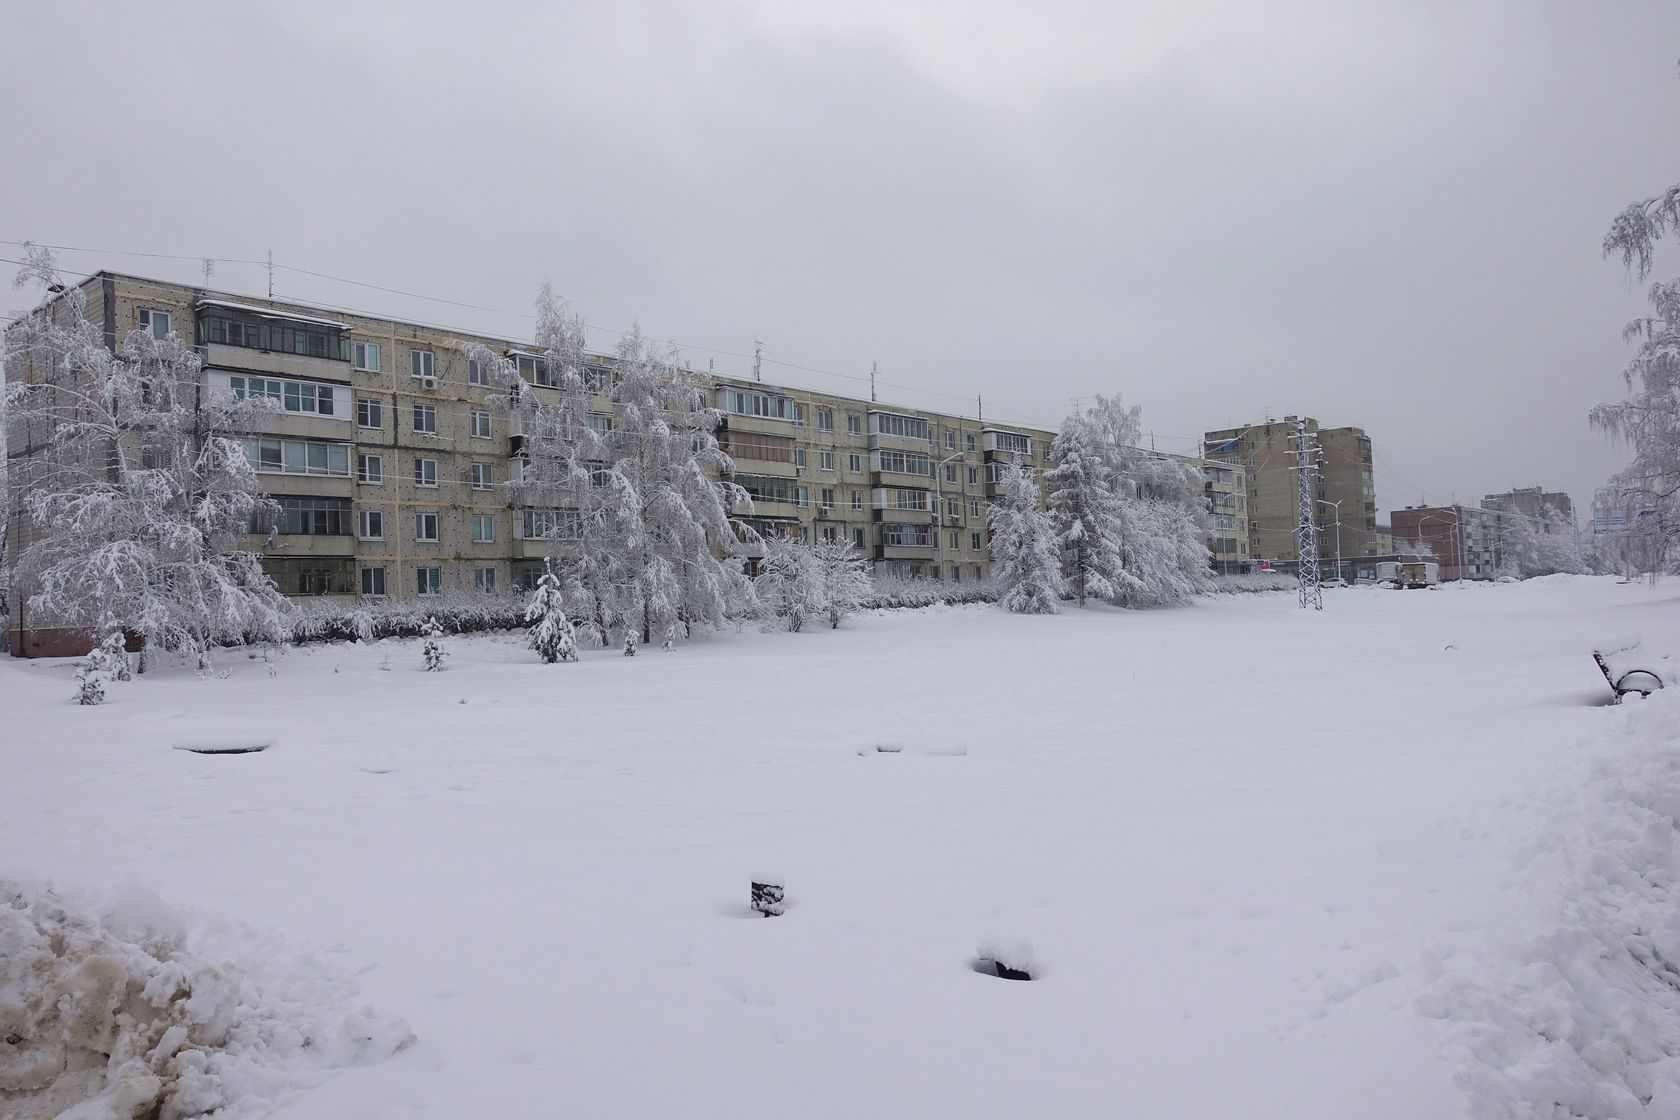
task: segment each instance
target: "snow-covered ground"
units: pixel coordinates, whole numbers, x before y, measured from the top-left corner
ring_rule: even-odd
[[[1431,1118],[1544,1115],[1574,1087],[1610,1103],[1574,1105],[1579,1115],[1680,1116],[1659,1059],[1680,1049],[1660,970],[1621,969],[1616,952],[1680,961],[1672,894],[1680,778],[1665,757],[1680,726],[1680,694],[1614,708],[1587,651],[1603,635],[1676,633],[1680,592],[1605,579],[1559,578],[1434,592],[1330,591],[1322,615],[1301,614],[1288,595],[1230,596],[1171,611],[1011,616],[986,607],[864,615],[835,632],[730,634],[631,659],[590,650],[577,665],[541,666],[515,635],[452,639],[445,673],[422,673],[417,641],[292,649],[274,665],[225,655],[225,679],[170,672],[111,687],[104,707],[71,706],[71,663],[0,661],[0,873],[78,891],[149,888],[191,922],[240,923],[358,978],[358,999],[408,1023],[416,1043],[284,1101],[277,1117],[496,1116]],[[1028,942],[1042,975],[1029,984],[977,974],[971,962],[990,943]],[[747,909],[750,880],[785,876],[788,913],[766,920]],[[272,739],[269,751],[216,758],[173,749],[176,744]]]

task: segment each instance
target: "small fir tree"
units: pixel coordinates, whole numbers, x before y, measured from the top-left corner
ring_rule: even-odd
[[[101,704],[105,701],[106,673],[101,649],[97,648],[90,652],[76,671],[75,678],[77,689],[73,697],[75,703],[86,706]]]
[[[551,562],[541,577],[526,610],[525,619],[530,625],[528,632],[528,645],[539,654],[544,663],[575,662],[578,658],[576,634],[572,623],[566,612],[558,576]]]
[[[422,626],[421,632],[424,639],[422,649],[423,666],[426,671],[442,671],[448,652],[442,645],[443,627],[432,617],[428,617]]]

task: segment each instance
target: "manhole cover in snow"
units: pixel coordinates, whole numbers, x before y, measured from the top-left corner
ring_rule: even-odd
[[[230,755],[262,752],[273,745],[274,740],[270,739],[235,738],[225,737],[212,740],[183,741],[173,745],[174,749],[207,755]]]

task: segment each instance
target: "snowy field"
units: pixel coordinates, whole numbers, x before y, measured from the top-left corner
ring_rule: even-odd
[[[417,641],[291,649],[274,666],[225,654],[222,679],[171,671],[113,687],[104,707],[71,706],[71,663],[0,661],[0,875],[78,892],[155,890],[211,955],[276,944],[359,987],[351,1002],[407,1022],[417,1042],[282,1100],[275,1117],[934,1117],[1432,1118],[1575,1115],[1680,1116],[1680,1031],[1662,969],[1680,954],[1673,890],[1680,781],[1666,756],[1680,722],[1680,692],[1614,708],[1587,651],[1596,639],[1631,631],[1673,636],[1680,625],[1680,588],[1558,577],[1512,586],[1327,593],[1322,615],[1302,615],[1289,595],[1232,596],[1172,611],[1022,617],[983,607],[862,615],[837,632],[727,634],[633,660],[589,650],[579,665],[541,666],[514,635],[452,639],[445,673],[421,673]],[[993,937],[1031,942],[1042,974],[1029,984],[976,974],[976,948]],[[770,872],[787,878],[787,915],[763,920],[747,910],[749,880]],[[271,739],[267,752],[215,758],[173,749],[178,743]]]

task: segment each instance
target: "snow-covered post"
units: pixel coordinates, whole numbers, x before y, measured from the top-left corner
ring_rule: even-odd
[[[1037,483],[1033,475],[1016,461],[1004,465],[1000,478],[1002,494],[987,510],[994,567],[1001,592],[1000,605],[1015,613],[1057,614],[1063,579],[1055,543],[1055,533],[1048,515],[1039,508]]]
[[[448,654],[442,643],[443,627],[430,615],[421,626],[421,633],[424,639],[422,649],[423,667],[425,671],[441,671],[444,667],[443,663]]]
[[[544,663],[573,662],[578,660],[576,637],[573,625],[566,612],[558,578],[551,560],[547,566],[526,609],[525,618],[530,625],[528,632],[528,646],[537,652]]]

